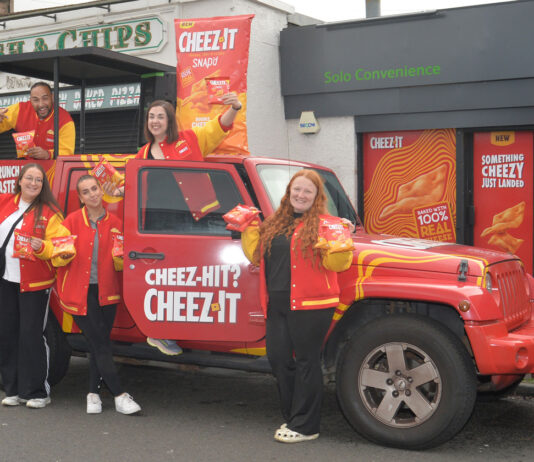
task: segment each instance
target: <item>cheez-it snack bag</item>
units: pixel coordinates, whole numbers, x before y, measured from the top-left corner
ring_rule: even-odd
[[[34,261],[36,260],[33,249],[30,242],[31,237],[30,234],[22,232],[18,230],[14,230],[14,236],[15,240],[14,243],[14,247],[13,258],[19,258]]]
[[[34,141],[35,129],[30,131],[22,132],[17,132],[12,134],[16,147],[17,154],[17,158],[27,157],[27,150],[30,148],[35,146]]]
[[[222,95],[227,94],[230,90],[230,82],[229,78],[223,77],[210,77],[205,79],[207,88],[208,98],[208,104],[223,104],[223,102],[220,98]]]
[[[113,238],[112,255],[114,257],[123,257],[124,250],[124,237],[122,234],[118,233],[113,233],[112,238]]]
[[[260,210],[255,207],[238,204],[230,211],[223,215],[223,218],[227,224],[226,229],[238,231],[243,232],[248,225],[260,214]]]
[[[117,171],[106,159],[102,158],[98,164],[90,171],[91,175],[95,176],[102,185],[107,182],[111,182],[117,186],[121,186],[124,182],[124,176]]]
[[[340,219],[336,217],[326,217],[320,219],[319,234],[318,240],[314,247],[324,249],[329,253],[341,252],[351,250],[353,249],[353,243],[348,225],[346,224]]]
[[[51,258],[59,256],[66,259],[71,257],[76,254],[75,245],[76,235],[68,235],[70,236],[57,237],[50,239],[53,245],[53,249]]]

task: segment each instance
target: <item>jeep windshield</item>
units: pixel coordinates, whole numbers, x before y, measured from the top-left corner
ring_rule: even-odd
[[[303,167],[299,166],[276,165],[259,164],[257,167],[258,174],[262,182],[270,200],[273,210],[277,209],[284,194],[288,183],[293,175]],[[331,172],[320,169],[313,169],[319,173],[324,180],[325,190],[328,201],[328,212],[332,215],[346,218],[357,225],[361,223],[350,201],[335,175]]]

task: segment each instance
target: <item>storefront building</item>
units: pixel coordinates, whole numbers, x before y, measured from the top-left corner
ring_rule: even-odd
[[[329,24],[312,23],[311,19],[294,14],[293,8],[277,0],[111,0],[36,13],[0,18],[0,54],[98,46],[173,66],[177,66],[174,20],[255,14],[251,28],[247,82],[247,111],[248,145],[251,154],[308,161],[332,167],[355,202],[368,231],[472,244],[518,253],[532,272],[533,195],[534,61],[530,59],[528,45],[534,34],[528,18],[534,17],[534,0],[527,0]],[[103,153],[136,152],[139,145],[140,86],[114,84],[88,88],[86,94],[87,117],[86,152]],[[0,74],[0,107],[28,97],[31,80],[21,76]],[[77,120],[80,96],[78,88],[61,88],[60,102]],[[316,133],[302,133],[301,113],[313,113],[317,120]],[[10,156],[9,138],[0,136],[0,154]]]
[[[12,15],[0,18],[0,55],[96,46],[176,67],[177,61],[174,22],[176,18],[185,19],[253,14],[249,50],[248,73],[248,96],[247,106],[248,146],[252,154],[285,158],[290,157],[283,107],[283,99],[280,92],[279,33],[292,21],[298,20],[292,7],[276,0],[103,0],[90,3]],[[125,153],[138,152],[138,139],[140,84],[127,84],[99,85],[86,89],[86,153]],[[29,87],[36,81],[23,76],[0,73],[0,107],[29,98]],[[71,113],[77,124],[80,104],[80,89],[61,87],[60,104]],[[11,135],[0,135],[0,156],[10,157],[14,151]],[[212,66],[213,72],[217,70],[216,63],[200,63],[199,65]],[[76,153],[80,143],[78,138]]]
[[[281,32],[282,93],[290,134],[304,111],[313,111],[321,127],[319,134],[307,137],[321,137],[323,154],[350,157],[349,151],[355,147],[354,163],[343,167],[357,172],[357,204],[368,231],[470,244],[519,254],[532,273],[533,196],[534,68],[529,45],[534,34],[530,18],[534,17],[534,1],[526,0],[340,23],[289,28]],[[348,139],[346,151],[339,143]]]

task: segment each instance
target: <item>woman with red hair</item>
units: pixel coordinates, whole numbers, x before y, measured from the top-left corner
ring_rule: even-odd
[[[259,226],[254,224],[246,228],[242,236],[242,242],[245,253],[252,262],[260,265],[262,305],[266,319],[266,346],[268,358],[277,381],[282,413],[285,422],[275,433],[274,438],[279,442],[290,443],[312,440],[319,436],[320,414],[323,385],[321,362],[322,345],[332,320],[335,308],[339,302],[339,290],[336,272],[347,270],[352,262],[352,251],[330,253],[314,247],[318,240],[321,221],[335,219],[327,214],[325,194],[321,177],[314,170],[302,169],[293,176],[287,187],[278,209]]]

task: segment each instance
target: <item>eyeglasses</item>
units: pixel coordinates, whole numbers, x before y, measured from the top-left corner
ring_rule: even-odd
[[[24,176],[23,179],[31,183],[35,183],[34,182],[38,184],[42,184],[43,182],[43,178],[37,177],[28,176]]]

